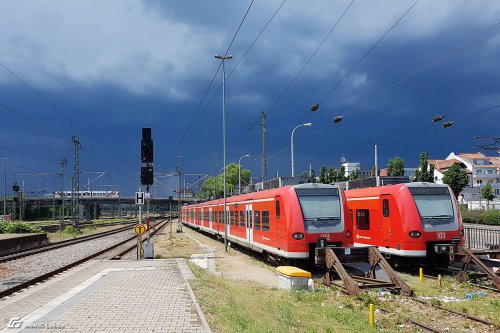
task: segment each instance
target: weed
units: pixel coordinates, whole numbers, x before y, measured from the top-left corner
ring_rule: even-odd
[[[362,301],[363,305],[368,306],[371,304],[378,304],[379,302],[378,298],[374,295],[369,293],[362,293],[358,295],[357,294],[357,298]]]
[[[442,301],[438,299],[434,298],[431,299],[431,304],[434,306],[442,306]]]

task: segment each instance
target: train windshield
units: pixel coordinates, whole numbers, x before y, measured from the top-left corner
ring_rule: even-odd
[[[344,228],[343,220],[341,217],[341,208],[339,190],[336,188],[312,188],[308,189],[295,189],[299,200],[305,223],[306,232],[311,233],[321,233],[342,232]]]
[[[452,198],[447,187],[409,187],[410,192],[412,195],[419,212],[424,231],[443,231],[456,230],[458,227],[458,220],[454,211],[454,206]]]

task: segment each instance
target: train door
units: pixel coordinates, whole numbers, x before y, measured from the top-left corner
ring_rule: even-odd
[[[212,208],[209,208],[209,228],[212,229],[213,217],[213,213]]]
[[[245,209],[246,211],[246,239],[249,244],[252,244],[253,242],[253,217],[252,204],[247,204]]]
[[[380,197],[381,204],[382,228],[382,236],[384,241],[391,241],[392,230],[391,230],[390,203],[390,195],[386,194],[382,194]]]

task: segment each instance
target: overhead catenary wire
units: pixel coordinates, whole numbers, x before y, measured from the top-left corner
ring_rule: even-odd
[[[134,165],[123,157],[118,154],[110,148],[97,138],[91,134],[82,127],[75,122],[65,113],[49,100],[18,75],[5,65],[4,63],[0,62],[0,66],[4,68],[8,72],[18,80],[25,86],[34,94],[47,104],[50,107],[65,118],[70,123],[71,131],[72,133],[73,129],[73,125],[80,129],[83,133],[92,139],[103,147],[107,150],[127,163],[132,166]]]
[[[329,37],[338,25],[343,18],[347,12],[351,7],[355,0],[352,0],[331,28],[312,54],[309,57],[285,88],[275,100],[271,104],[266,110],[268,112],[277,104],[290,88],[300,75],[314,57]]]
[[[440,60],[472,42],[478,37],[479,37],[494,29],[500,25],[500,20],[487,28],[477,33],[468,36],[455,46],[438,55],[430,61],[421,66],[411,73],[390,86],[380,91],[352,108],[343,115],[345,116],[355,111],[398,86],[408,81],[419,74],[428,69],[438,62]],[[330,122],[317,129],[304,136],[304,137],[296,141],[296,144],[301,142],[332,125],[334,124]],[[268,157],[268,160],[289,148],[285,147]]]
[[[398,24],[417,4],[421,0],[416,0],[396,21],[368,50],[365,53],[346,73],[323,97],[318,100],[320,105],[330,94],[334,92],[339,85],[348,77],[349,77],[361,62],[375,49],[378,45]]]
[[[181,136],[179,141],[176,146],[176,148],[172,156],[178,155],[181,147],[187,135],[194,125],[194,124],[199,117],[199,114],[206,108],[200,109],[217,76],[222,66],[222,62],[220,62],[218,67],[213,76],[199,103],[197,108],[194,113],[186,129]],[[227,55],[239,32],[255,0],[252,0],[247,9],[235,33],[234,34],[230,43],[223,56],[227,56]]]

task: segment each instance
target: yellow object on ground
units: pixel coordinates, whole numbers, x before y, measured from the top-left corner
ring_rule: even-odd
[[[311,273],[309,272],[293,266],[278,266],[276,269],[278,273],[286,276],[295,277],[304,277],[311,278]]]

